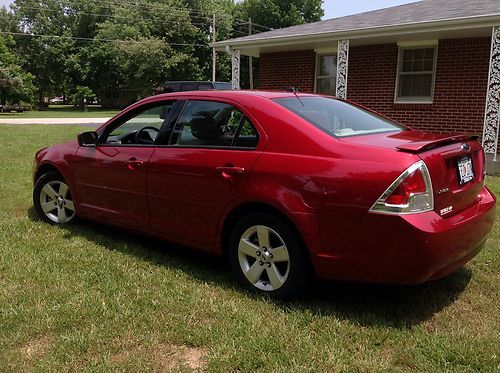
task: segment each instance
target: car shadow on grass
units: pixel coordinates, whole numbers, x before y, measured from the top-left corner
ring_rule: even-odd
[[[327,314],[347,319],[353,323],[365,326],[387,326],[401,329],[410,328],[428,320],[434,315],[454,303],[466,289],[472,278],[472,271],[467,268],[463,268],[442,279],[428,282],[418,285],[404,286],[381,284],[371,284],[339,282],[318,281],[308,296],[292,305],[294,310],[307,310],[315,314]],[[287,304],[280,304],[286,310],[290,308]]]
[[[315,280],[306,296],[290,301],[271,301],[275,307],[285,312],[307,311],[315,315],[336,317],[360,325],[374,327],[381,326],[405,329],[429,320],[432,316],[452,304],[467,287],[472,277],[472,272],[465,267],[443,279],[412,286],[404,286],[325,281]],[[119,251],[155,265],[181,270],[198,281],[209,283],[228,289],[246,292],[236,284],[226,261],[214,256],[116,228],[87,221],[79,221],[78,223],[62,227],[67,237],[80,236],[110,251]],[[36,213],[32,207],[28,212],[30,219],[38,220]],[[249,296],[257,298],[257,294]],[[266,301],[270,299],[260,297]]]

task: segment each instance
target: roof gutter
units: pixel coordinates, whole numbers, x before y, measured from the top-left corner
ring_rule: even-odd
[[[218,51],[225,51],[228,47],[233,49],[250,48],[257,48],[300,44],[304,44],[312,41],[317,42],[347,39],[362,39],[368,37],[379,37],[412,33],[437,32],[442,31],[471,29],[483,27],[491,27],[500,25],[500,14],[491,15],[459,18],[445,20],[423,22],[419,22],[396,25],[368,27],[359,29],[353,29],[331,32],[314,33],[305,35],[303,34],[276,36],[265,37],[267,38],[245,40],[231,39],[214,43],[210,46],[215,46]]]

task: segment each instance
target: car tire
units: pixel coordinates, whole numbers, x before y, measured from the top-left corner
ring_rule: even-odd
[[[33,201],[35,209],[37,213],[43,221],[52,224],[70,224],[76,220],[76,213],[70,190],[63,177],[58,172],[50,172],[43,175],[36,181],[33,193]]]
[[[238,222],[232,232],[229,244],[229,258],[232,270],[239,282],[248,290],[280,299],[295,297],[302,294],[309,282],[309,267],[302,243],[294,229],[286,222],[275,215],[264,213],[253,213],[245,216]]]

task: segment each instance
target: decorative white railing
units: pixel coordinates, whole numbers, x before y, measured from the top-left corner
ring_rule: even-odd
[[[500,26],[495,26],[492,30],[492,35],[488,82],[483,131],[482,143],[486,153],[490,153],[494,154],[494,159],[496,162],[496,155],[498,147],[500,124]]]
[[[347,99],[347,89],[348,71],[349,49],[349,40],[338,40],[337,61],[337,71],[336,92],[336,96],[340,98]]]
[[[233,49],[232,51],[231,49],[232,65],[232,89],[240,89],[240,61],[241,57],[240,50],[238,49]]]

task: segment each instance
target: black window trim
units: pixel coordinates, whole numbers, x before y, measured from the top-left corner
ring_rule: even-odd
[[[160,132],[155,142],[155,145],[162,146],[163,142],[170,142],[172,134],[179,118],[181,114],[184,110],[186,104],[188,100],[183,99],[181,100],[177,100],[176,104],[169,113],[168,119],[160,129]]]
[[[185,100],[184,101],[182,108],[177,116],[176,116],[174,124],[170,126],[171,128],[169,136],[169,140],[167,145],[162,144],[158,144],[158,147],[165,148],[209,149],[214,149],[251,151],[257,148],[261,139],[261,136],[257,128],[243,110],[235,104],[217,100],[216,99],[200,100],[197,98]],[[235,136],[230,146],[220,146],[198,145],[184,145],[174,144],[174,133],[179,133],[180,129],[180,125],[179,120],[183,113],[187,105],[191,101],[208,101],[230,105],[240,111],[243,115],[238,126]],[[243,122],[244,122],[245,117],[255,130],[257,137],[257,142],[255,147],[239,147],[235,146],[235,142],[240,133]]]
[[[178,107],[185,103],[185,100],[174,99],[152,102],[135,108],[118,120],[104,128],[103,132],[98,136],[97,146],[104,147],[130,147],[153,148],[157,147],[159,142],[163,139],[168,128],[171,127],[172,120],[176,119],[173,114],[177,111]],[[103,142],[112,131],[143,112],[155,107],[162,106],[171,101],[175,101],[174,105],[160,127],[159,132],[154,144],[108,144]]]

